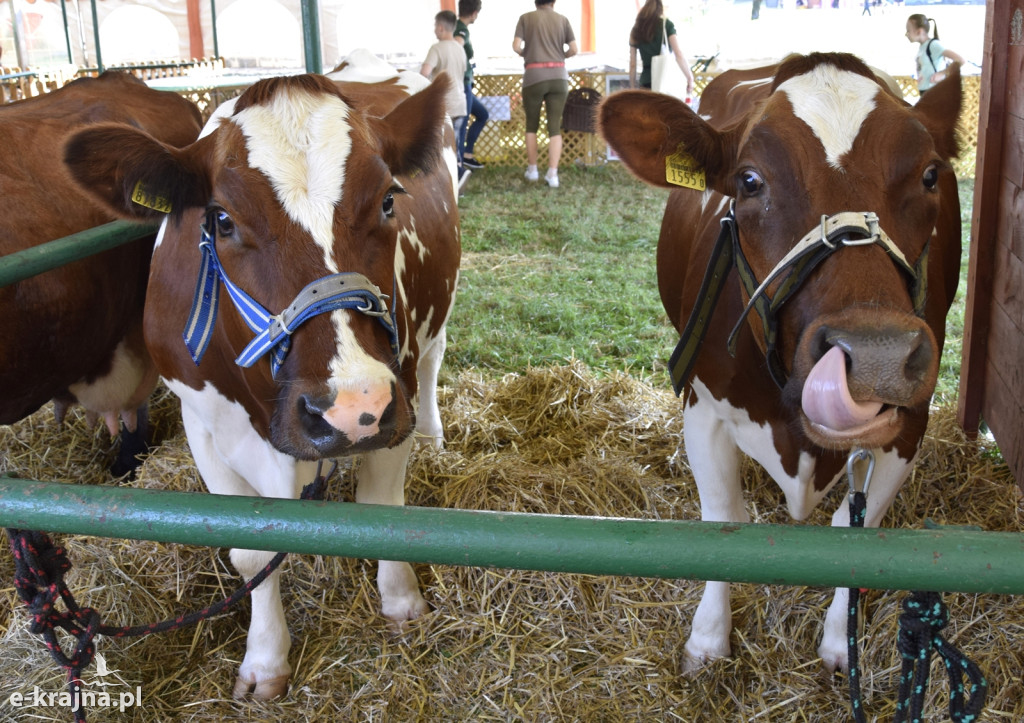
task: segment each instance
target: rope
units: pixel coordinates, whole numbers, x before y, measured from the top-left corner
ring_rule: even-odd
[[[987,693],[987,682],[977,665],[944,639],[940,633],[948,621],[948,610],[939,593],[916,591],[904,600],[899,629],[898,646],[903,659],[897,709],[894,723],[909,721],[920,723],[929,676],[932,651],[939,654],[946,669],[950,685],[949,708],[951,719],[960,723],[973,723],[982,711]],[[969,687],[964,684],[964,676],[970,681]]]
[[[939,593],[915,591],[906,597],[902,605],[904,612],[900,615],[897,645],[903,660],[894,723],[921,723],[929,676],[932,652],[938,652],[945,666],[950,684],[949,705],[950,717],[956,723],[974,723],[982,711],[987,693],[987,681],[977,665],[944,639],[939,633],[948,621],[948,610]],[[860,594],[859,588],[850,588],[847,623],[850,697],[852,713],[855,723],[866,723],[861,687],[858,638],[858,621]],[[866,496],[874,461],[870,452],[855,449],[848,460],[850,527],[863,527],[866,513]],[[854,462],[866,458],[871,460],[862,491],[856,488],[853,471]],[[970,681],[965,687],[964,676]]]
[[[28,608],[30,616],[29,631],[42,636],[45,644],[57,664],[67,671],[68,686],[75,721],[83,723],[86,719],[81,697],[81,672],[92,663],[96,652],[93,640],[97,634],[118,638],[144,636],[183,628],[222,613],[248,595],[281,565],[287,553],[276,553],[266,566],[228,597],[210,606],[157,623],[133,626],[111,626],[101,624],[100,614],[92,608],[79,606],[64,581],[64,576],[72,567],[64,548],[55,544],[45,532],[6,528],[15,564],[14,584],[19,597]],[[321,462],[314,480],[303,488],[300,499],[321,499],[326,482],[335,472],[337,464],[332,465],[326,476],[321,474]],[[63,629],[77,640],[73,653],[65,653],[57,638],[57,628]],[[63,600],[65,611],[61,613],[57,608],[58,599]]]
[[[860,598],[860,588],[849,588],[849,603],[847,621],[849,676],[849,685],[851,705],[853,716],[856,723],[866,723],[863,701],[861,693],[858,636],[858,614]],[[863,527],[866,513],[866,496],[862,490],[852,490],[849,496],[850,520],[850,527]]]

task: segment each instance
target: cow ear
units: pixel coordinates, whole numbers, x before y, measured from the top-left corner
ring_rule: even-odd
[[[678,187],[668,179],[666,159],[683,152],[694,159],[698,168],[704,171],[708,187],[730,195],[736,191],[727,181],[727,174],[731,171],[736,151],[736,134],[731,132],[719,133],[677,98],[640,89],[639,91],[620,91],[603,100],[598,110],[599,132],[632,173],[649,184],[667,188]]]
[[[446,74],[440,73],[430,85],[408,97],[398,105],[385,118],[370,122],[378,126],[382,157],[394,175],[409,175],[420,171],[429,173],[437,166],[441,158],[442,145],[440,141],[446,115],[446,95],[451,81]]]
[[[927,91],[913,108],[913,113],[929,132],[933,138],[937,151],[943,159],[948,160],[959,156],[959,144],[957,134],[957,126],[963,104],[962,84],[959,64],[953,64],[946,71],[947,77]]]
[[[116,215],[133,220],[157,219],[168,213],[180,216],[188,206],[205,205],[210,193],[209,182],[205,174],[197,172],[197,165],[190,160],[194,156],[188,151],[167,146],[146,133],[126,125],[114,124],[99,124],[69,135],[64,147],[64,163],[71,176],[85,192]],[[188,150],[201,144],[195,143]]]

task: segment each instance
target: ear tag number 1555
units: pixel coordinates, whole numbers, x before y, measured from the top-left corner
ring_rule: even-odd
[[[694,158],[681,150],[677,150],[675,153],[666,157],[666,182],[700,191],[706,190],[706,175],[703,169],[699,167]]]

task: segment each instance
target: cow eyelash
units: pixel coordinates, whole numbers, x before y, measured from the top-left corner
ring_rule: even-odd
[[[398,185],[393,185],[386,193],[382,203],[382,211],[386,219],[387,218],[393,218],[395,214],[394,211],[394,204],[395,196],[402,195],[408,195],[408,192],[402,187]]]

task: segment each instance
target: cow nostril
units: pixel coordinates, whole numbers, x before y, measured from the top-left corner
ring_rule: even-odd
[[[304,393],[297,399],[298,415],[304,429],[311,438],[315,438],[333,435],[333,429],[324,417],[324,413],[330,403],[323,398],[318,399]]]
[[[932,363],[933,351],[927,335],[923,331],[919,331],[911,343],[911,348],[906,360],[904,372],[908,380],[921,380],[927,376]]]

